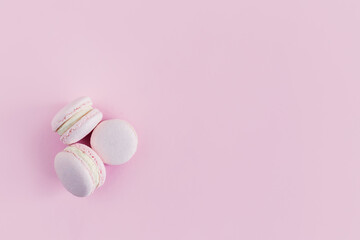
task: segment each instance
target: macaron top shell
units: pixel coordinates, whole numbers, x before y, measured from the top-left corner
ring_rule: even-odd
[[[81,197],[89,196],[95,189],[101,186],[104,182],[106,177],[106,173],[105,168],[102,162],[97,154],[92,150],[88,147],[82,144],[74,144],[66,148],[61,152],[56,155],[54,165],[56,173],[65,188],[71,193],[76,196]]]
[[[92,177],[89,174],[87,170],[83,165],[75,156],[68,152],[61,152],[56,155],[54,164],[56,173],[58,177],[63,185],[69,192],[78,197],[85,197],[91,194],[94,189],[94,185],[92,181]]]
[[[87,107],[92,106],[92,100],[88,97],[81,97],[69,103],[60,110],[57,113],[53,118],[51,122],[51,126],[53,131],[57,131],[58,128],[73,116],[80,111]]]
[[[91,137],[90,142],[92,148],[101,158],[106,164],[113,165],[119,165],[124,163],[128,161],[135,154],[137,147],[138,142],[138,138],[136,133],[134,129],[130,124],[125,121],[118,119],[114,119],[101,122],[94,130]]]

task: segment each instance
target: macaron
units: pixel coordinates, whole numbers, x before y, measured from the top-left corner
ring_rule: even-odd
[[[60,139],[64,144],[71,144],[76,142],[80,140],[90,133],[102,119],[103,115],[99,110],[92,107],[92,100],[88,97],[81,97],[71,102],[64,107],[56,114],[52,120],[51,125],[53,131],[58,133],[61,136]]]
[[[57,154],[55,158],[54,165],[56,173],[62,184],[69,192],[78,197],[85,197],[90,195],[96,189],[103,185],[105,181],[106,177],[106,171],[103,163],[98,155],[90,148],[83,144],[77,143],[67,147],[61,152]]]
[[[91,136],[90,141],[91,146],[94,151],[100,156],[104,163],[111,165],[119,165],[124,163],[130,160],[135,153],[137,149],[138,142],[138,138],[136,133],[134,129],[128,122],[118,119],[112,119],[101,122],[94,130]]]

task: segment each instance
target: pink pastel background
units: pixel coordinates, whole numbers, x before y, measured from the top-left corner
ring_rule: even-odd
[[[107,1],[20,1],[0,0],[0,100],[1,112],[0,225],[1,239],[55,239],[200,240],[360,240],[360,0],[241,0],[207,1],[203,0],[167,1],[163,0]],[[132,123],[138,132],[139,140],[138,152],[130,162],[121,166],[107,167],[107,183],[89,198],[82,199],[74,197],[66,191],[56,177],[53,167],[54,156],[65,147],[51,130],[50,121],[57,110],[69,101],[84,94],[90,96],[106,118],[122,118]]]

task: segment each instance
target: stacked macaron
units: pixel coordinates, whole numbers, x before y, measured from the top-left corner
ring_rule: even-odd
[[[106,176],[106,170],[104,164],[113,165],[119,165],[128,161],[136,152],[138,140],[137,135],[133,127],[125,121],[118,119],[108,120],[101,122],[103,115],[99,110],[92,107],[92,100],[88,97],[81,97],[71,102],[61,109],[54,117],[51,123],[52,130],[60,135],[60,140],[64,143],[68,145],[64,150],[56,155],[54,164],[56,173],[65,188],[71,193],[76,196],[81,197],[89,196],[93,191],[104,184]],[[92,148],[80,143],[76,143],[87,135],[92,131],[90,142]]]

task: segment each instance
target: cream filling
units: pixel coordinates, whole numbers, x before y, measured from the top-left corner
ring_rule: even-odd
[[[93,178],[95,186],[94,189],[97,188],[100,182],[100,178],[99,169],[96,164],[94,160],[89,156],[85,153],[76,147],[72,146],[69,146],[65,148],[65,152],[66,151],[73,153],[77,156],[82,159],[85,164],[87,165],[91,175]]]
[[[93,106],[85,106],[84,109],[75,114],[58,128],[57,131],[58,134],[61,135],[62,135],[69,129],[85,115],[94,108],[91,107]]]

